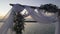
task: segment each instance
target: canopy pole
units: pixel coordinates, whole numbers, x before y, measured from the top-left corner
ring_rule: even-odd
[[[60,34],[60,17],[58,17],[58,22],[56,23],[55,34]]]
[[[60,8],[58,11],[58,17],[57,15],[58,22],[56,23],[55,34],[60,34]]]
[[[30,6],[18,4],[19,5],[23,7],[30,7],[36,9],[36,8],[40,8],[41,7],[31,6]],[[14,6],[14,4],[10,4],[10,6]]]

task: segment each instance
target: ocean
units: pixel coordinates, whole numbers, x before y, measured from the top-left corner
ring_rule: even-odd
[[[48,24],[36,23],[25,23],[24,27],[25,25],[25,28],[22,33],[25,34],[54,34],[55,30],[55,24]],[[1,27],[3,23],[0,23],[0,27]]]
[[[55,24],[48,24],[36,23],[26,23],[25,27],[25,31],[24,29],[23,34],[55,34]]]

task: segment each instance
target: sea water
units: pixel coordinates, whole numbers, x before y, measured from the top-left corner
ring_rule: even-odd
[[[26,23],[25,27],[25,31],[24,29],[23,34],[55,34],[55,24],[47,24],[35,23]]]
[[[24,31],[21,33],[26,34],[54,34],[55,30],[55,24],[47,24],[35,23],[25,23],[24,27],[25,25],[25,27]],[[0,27],[4,24],[0,22]],[[10,33],[9,32],[9,34],[10,34]]]

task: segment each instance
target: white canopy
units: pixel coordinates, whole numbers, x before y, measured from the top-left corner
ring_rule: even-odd
[[[57,17],[57,13],[54,14],[54,12],[52,16],[47,16],[44,12],[44,10],[37,8],[36,7],[37,11],[36,13],[35,8],[30,8],[32,7],[26,6],[25,7],[18,5],[20,4],[14,4],[14,7],[13,5],[12,10],[9,14],[9,15],[4,24],[0,29],[0,34],[6,34],[6,33],[8,29],[8,28],[12,28],[13,24],[14,14],[13,16],[14,12],[22,12],[23,9],[26,9],[28,12],[28,14],[25,14],[24,17],[26,17],[30,15],[33,19],[37,21],[37,23],[42,23],[47,24],[54,23],[58,21]],[[60,34],[59,30],[60,32],[60,23],[58,23],[60,22],[56,23],[56,29],[55,34]]]
[[[43,23],[47,24],[56,22],[57,21],[56,17],[58,16],[55,15],[51,16],[47,16],[43,14],[45,12],[43,10],[37,9],[38,11],[38,13],[34,11],[34,9],[29,7],[25,7],[28,12],[29,15],[35,20],[39,23]]]

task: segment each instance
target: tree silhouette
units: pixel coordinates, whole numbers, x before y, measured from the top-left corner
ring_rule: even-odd
[[[41,4],[40,9],[43,9],[47,11],[48,12],[54,13],[58,12],[58,7],[56,5],[52,4],[44,4],[46,5],[42,5]]]
[[[16,14],[14,19],[15,25],[14,26],[14,30],[16,33],[17,34],[22,34],[22,30],[24,30],[24,18],[19,12],[17,13]]]

